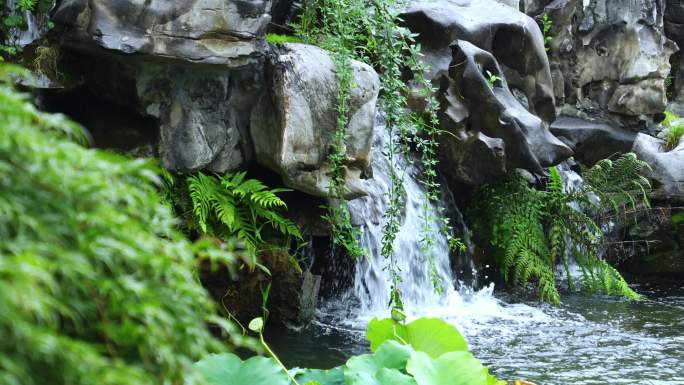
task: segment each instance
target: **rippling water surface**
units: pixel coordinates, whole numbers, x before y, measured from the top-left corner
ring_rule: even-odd
[[[523,378],[547,385],[576,384],[631,384],[684,385],[684,286],[664,289],[639,288],[649,298],[641,302],[632,302],[598,296],[577,295],[565,296],[562,306],[558,307],[517,302],[512,298],[497,299],[488,288],[476,293],[457,293],[444,306],[422,309],[423,316],[439,316],[455,324],[467,338],[474,354],[489,366],[496,375],[505,379]],[[284,330],[271,330],[269,339],[288,366],[329,367],[341,364],[351,355],[367,352],[368,348],[363,339],[363,330],[370,316],[341,311],[339,304],[330,304],[320,310],[318,319],[314,324],[300,331]]]

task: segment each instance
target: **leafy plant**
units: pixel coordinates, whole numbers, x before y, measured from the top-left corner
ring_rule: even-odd
[[[215,235],[225,239],[230,239],[234,237],[243,242],[252,261],[251,265],[258,265],[257,253],[273,246],[268,241],[264,234],[265,228],[289,239],[301,240],[302,236],[299,229],[294,222],[281,215],[280,210],[285,209],[286,205],[276,194],[290,190],[284,189],[269,189],[261,181],[254,179],[247,179],[245,172],[223,175],[225,176],[207,175],[199,171],[196,175],[187,178],[187,186],[192,205],[192,210],[197,226],[202,233]]]
[[[665,118],[661,123],[662,126],[666,128],[670,127],[675,121],[680,119],[680,117],[676,114],[670,111],[666,111],[664,112]]]
[[[156,383],[200,384],[192,363],[208,353],[224,351],[226,346],[211,334],[205,322],[216,324],[216,332],[230,338],[234,344],[252,343],[237,333],[232,325],[217,316],[215,305],[198,281],[196,251],[207,252],[207,244],[193,245],[175,230],[175,219],[156,191],[160,181],[157,168],[148,161],[130,159],[107,152],[83,148],[87,137],[80,127],[62,116],[42,113],[32,106],[27,96],[16,92],[8,82],[1,82],[0,88],[0,257],[0,384],[145,385]],[[0,70],[4,80],[11,67],[2,64]],[[228,263],[232,257],[225,253],[220,259]]]
[[[372,354],[365,354],[352,357],[343,366],[329,370],[303,369],[292,370],[287,374],[281,370],[277,371],[278,366],[275,361],[258,358],[252,358],[243,362],[233,355],[227,354],[209,357],[196,365],[205,375],[208,385],[230,385],[237,384],[236,378],[250,378],[250,385],[283,384],[295,383],[295,379],[288,380],[288,375],[294,375],[297,381],[306,385],[435,385],[453,384],[464,385],[506,385],[505,381],[497,380],[468,350],[464,340],[455,327],[439,319],[422,318],[405,325],[389,319],[381,320],[373,319],[369,325],[367,335],[371,342]],[[248,372],[254,372],[254,376],[250,377]],[[439,333],[431,333],[435,329]]]
[[[494,74],[488,70],[486,71],[487,77],[487,81],[490,88],[492,88],[497,84],[495,83],[502,80],[502,78],[501,77],[495,74]]]
[[[684,124],[676,124],[678,125],[673,125],[667,128],[665,134],[664,138],[665,142],[665,146],[668,150],[672,150],[677,147],[681,139],[684,134]]]
[[[617,161],[603,160],[584,173],[585,181],[584,187],[575,191],[565,191],[560,175],[555,168],[551,168],[549,181],[545,190],[535,190],[520,174],[516,174],[500,185],[485,187],[477,198],[478,204],[471,216],[476,219],[476,227],[487,235],[492,246],[498,251],[497,264],[505,280],[519,286],[535,280],[540,299],[557,304],[561,301],[556,284],[555,268],[558,263],[563,265],[570,289],[574,289],[574,282],[569,266],[574,260],[581,269],[583,290],[611,295],[619,295],[636,300],[640,297],[630,288],[618,272],[599,257],[602,238],[600,219],[601,215],[624,212],[627,207],[636,207],[638,199],[643,205],[648,205],[647,192],[651,184],[639,174],[647,165],[631,153],[621,156]]]
[[[541,20],[544,43],[546,51],[549,51],[551,47],[550,46],[553,40],[553,36],[550,36],[550,32],[553,26],[553,21],[550,19],[548,14],[544,14]]]
[[[350,63],[352,59],[364,62],[375,68],[379,74],[383,91],[379,102],[390,138],[385,151],[390,162],[390,185],[382,241],[381,254],[386,260],[393,287],[391,298],[393,302],[400,297],[396,288],[401,280],[401,275],[396,265],[394,253],[394,242],[400,226],[404,169],[398,165],[398,154],[408,155],[412,142],[421,154],[421,162],[424,170],[422,182],[426,189],[423,207],[422,249],[436,290],[440,290],[442,285],[437,274],[433,249],[435,231],[442,231],[450,238],[452,231],[443,213],[437,219],[430,214],[432,205],[437,204],[439,192],[436,170],[438,162],[436,151],[440,133],[437,116],[438,103],[434,97],[434,86],[423,76],[429,68],[420,60],[421,48],[413,39],[417,36],[401,25],[397,14],[401,11],[394,0],[309,0],[304,2],[304,11],[295,27],[298,36],[305,42],[315,44],[333,52],[339,82],[337,106],[338,116],[337,130],[329,158],[331,179],[330,194],[333,200],[326,217],[332,229],[334,243],[345,248],[350,255],[359,256],[364,252],[357,245],[358,231],[351,225],[349,213],[343,198],[348,116],[349,111],[348,100],[352,84]],[[425,109],[420,113],[409,113],[407,95],[415,93],[425,99]],[[402,77],[408,68],[411,72],[416,89],[411,89]],[[440,224],[436,230],[434,225],[435,220]]]
[[[270,44],[294,43],[301,43],[302,41],[301,39],[295,36],[271,33],[267,33],[265,37],[266,41]]]

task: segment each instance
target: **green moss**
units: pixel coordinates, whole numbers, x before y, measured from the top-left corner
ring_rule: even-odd
[[[684,224],[684,212],[680,212],[672,216],[672,224],[676,226],[683,224]]]

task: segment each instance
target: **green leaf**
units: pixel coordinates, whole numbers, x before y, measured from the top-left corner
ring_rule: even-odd
[[[374,318],[369,324],[367,332],[367,337],[371,344],[371,350],[375,351],[385,342],[389,340],[393,340],[410,345],[417,351],[421,351],[426,353],[435,358],[440,356],[445,353],[456,351],[468,351],[468,346],[466,341],[454,326],[445,321],[435,318],[421,318],[405,325],[397,323],[390,319],[379,320]]]
[[[199,371],[206,381],[207,385],[289,385],[290,381],[288,377],[283,371],[281,367],[275,363],[272,359],[263,357],[253,357],[247,360],[243,361],[235,355],[230,353],[211,355],[200,361],[195,364],[195,368]]]
[[[300,375],[295,376],[297,380],[300,384],[309,385],[319,384],[324,385],[345,385],[344,372],[341,366],[328,370],[321,370],[315,369],[307,370]]]
[[[257,317],[250,321],[249,325],[248,326],[249,329],[256,333],[261,333],[263,329],[264,325],[264,321],[262,317]]]
[[[350,358],[345,366],[344,372],[346,385],[415,385],[415,381],[410,377],[402,373],[413,351],[409,346],[403,345],[395,341],[388,341],[380,347],[376,353],[357,356]]]
[[[471,354],[465,351],[448,352],[435,359],[422,352],[414,352],[407,364],[407,372],[413,375],[418,385],[492,385],[488,380],[488,373],[485,367]]]

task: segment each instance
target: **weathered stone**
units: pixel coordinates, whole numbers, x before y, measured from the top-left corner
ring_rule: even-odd
[[[655,187],[651,195],[652,198],[660,200],[684,202],[684,139],[680,143],[675,149],[668,151],[664,148],[664,142],[657,138],[643,134],[638,134],[632,150],[640,159],[650,164],[651,170],[647,172],[647,176],[655,181]]]
[[[191,171],[203,169],[219,172],[232,171],[245,164],[251,156],[248,128],[249,124],[249,110],[258,96],[260,80],[260,72],[246,71],[237,72],[213,66],[198,68],[170,63],[171,64],[147,64],[139,67],[136,74],[136,81],[139,103],[138,108],[147,115],[155,117],[159,124],[159,155],[166,168],[178,171]]]
[[[280,174],[288,186],[317,196],[328,196],[330,174],[328,159],[337,127],[337,116],[335,112],[337,104],[338,84],[335,65],[329,53],[317,47],[294,43],[279,46],[267,65],[267,92],[259,100],[251,116],[251,132],[257,162],[272,169]],[[370,154],[377,99],[380,87],[378,76],[372,68],[362,63],[352,61],[353,83],[349,103],[348,139],[346,145],[347,160],[343,169],[348,199],[364,195],[362,179],[370,177]]]
[[[670,70],[669,57],[677,47],[664,35],[663,24],[664,0],[638,0],[634,1],[598,0],[587,2],[580,0],[555,0],[545,7],[544,13],[549,15],[553,23],[550,34],[552,38],[550,53],[553,65],[557,65],[563,73],[564,87],[556,87],[558,101],[576,105],[586,111],[609,111],[619,122],[625,116],[624,122],[632,124],[640,119],[652,120],[653,115],[663,112],[667,104],[665,82]]]
[[[84,47],[99,47],[128,54],[147,54],[196,62],[230,65],[236,67],[253,63],[264,51],[265,44],[261,38],[270,19],[271,0],[246,1],[242,0],[144,0],[121,1],[97,0],[64,0],[53,12],[53,20],[66,28],[65,41],[68,45]]]
[[[630,151],[636,138],[637,133],[602,122],[594,122],[572,117],[561,117],[550,126],[552,133],[573,149],[575,158],[584,165],[592,165],[598,161],[609,157],[617,153],[625,153]]]
[[[421,1],[412,3],[408,9],[399,16],[411,31],[419,34],[417,39],[421,44],[425,60],[432,68],[427,78],[437,79],[441,73],[445,73],[452,62],[451,44],[457,40],[466,41],[492,54],[498,63],[509,87],[521,91],[529,100],[529,111],[537,115],[547,122],[554,121],[556,112],[554,104],[553,87],[548,61],[541,32],[533,19],[511,7],[492,0],[466,0],[450,1]]]
[[[443,80],[440,92],[441,111],[440,116],[442,127],[451,135],[443,135],[442,164],[444,173],[460,182],[475,185],[501,180],[513,168],[526,169],[540,175],[544,173],[544,168],[557,163],[571,155],[572,151],[557,138],[552,135],[542,120],[528,111],[512,93],[494,56],[466,41],[458,40],[452,45],[453,59],[449,67],[448,78]],[[486,75],[487,71],[498,78]]]
[[[671,63],[677,68],[673,68],[672,74],[674,78],[673,91],[673,99],[680,103],[684,103],[684,65],[682,65],[682,60],[681,49],[684,48],[684,1],[680,0],[666,0],[664,18],[665,32],[668,38],[674,41],[679,46],[680,50],[678,57],[673,57]]]

